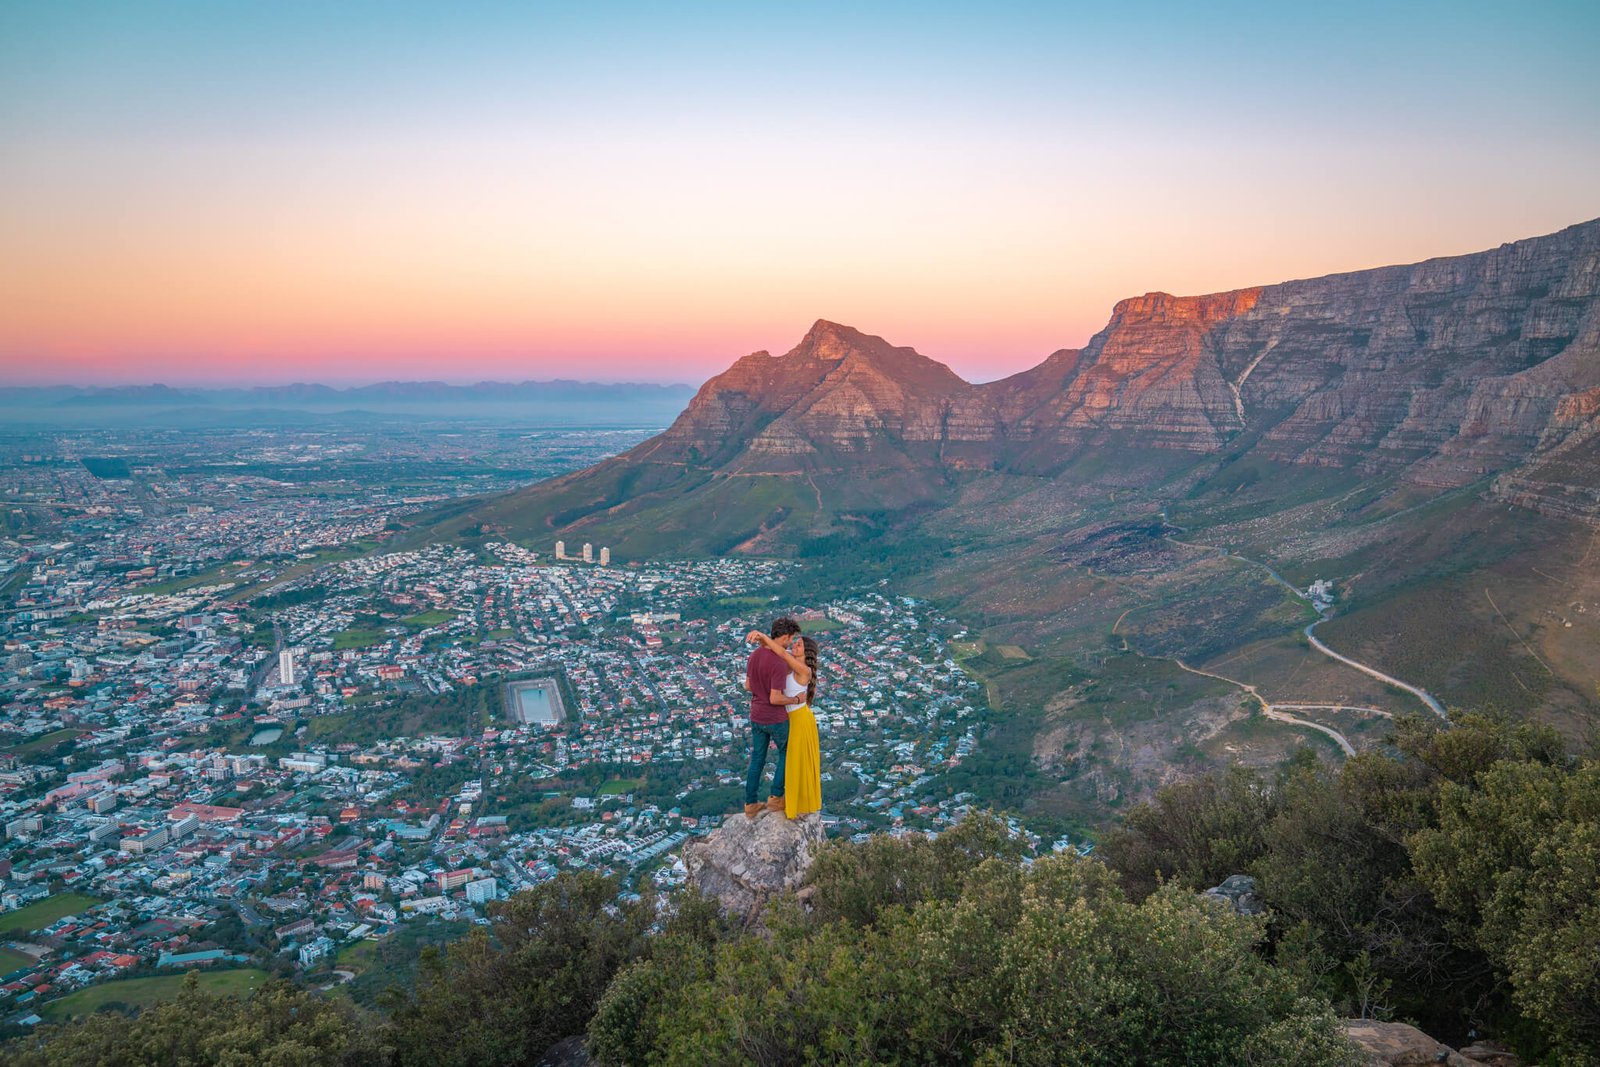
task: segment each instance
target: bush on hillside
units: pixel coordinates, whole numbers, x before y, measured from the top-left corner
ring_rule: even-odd
[[[605,995],[591,1029],[591,1049],[603,1062],[621,1064],[873,1063],[964,1064],[1357,1064],[1327,1006],[1305,998],[1292,976],[1275,969],[1253,950],[1265,926],[1173,886],[1137,903],[1127,900],[1102,864],[1072,856],[1045,858],[1026,868],[1013,859],[987,858],[966,871],[952,895],[939,886],[930,895],[851,918],[807,916],[791,903],[770,912],[771,938],[747,937],[689,946],[643,960],[622,973]],[[875,838],[871,856],[850,869],[878,886],[883,855],[897,847],[914,856],[922,845]],[[827,875],[835,889],[849,887],[838,863]]]

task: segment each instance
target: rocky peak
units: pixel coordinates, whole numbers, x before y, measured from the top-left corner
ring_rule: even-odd
[[[789,355],[803,354],[812,358],[835,361],[842,360],[853,352],[866,349],[885,349],[891,347],[883,338],[865,334],[855,328],[819,318]]]

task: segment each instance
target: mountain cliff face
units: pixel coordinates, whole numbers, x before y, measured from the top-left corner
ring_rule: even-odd
[[[847,327],[819,321],[801,344],[781,358],[757,352],[706,384],[660,447],[691,446],[709,461],[738,454],[828,457],[884,450],[939,459],[952,447],[957,465],[1000,465],[1053,448],[1057,454],[1127,433],[1143,446],[1211,452],[1244,430],[1261,431],[1263,455],[1290,462],[1390,471],[1406,468],[1427,484],[1460,484],[1561,446],[1600,380],[1600,221],[1479,254],[1197,297],[1153,293],[1118,303],[1109,324],[1082,351],[1060,351],[1034,369],[997,383],[970,387],[942,365]],[[784,463],[756,462],[779,471]]]
[[[540,511],[546,529],[625,516],[675,494],[716,492],[720,515],[750,489],[770,475],[805,480],[805,490],[768,488],[760,506],[762,536],[804,510],[813,517],[878,503],[889,508],[933,501],[962,472],[993,470],[1048,476],[1092,449],[1131,447],[1208,454],[1246,446],[1262,461],[1360,470],[1429,487],[1460,486],[1494,474],[1506,499],[1577,515],[1600,515],[1600,476],[1593,470],[1600,403],[1600,219],[1548,235],[1469,255],[1196,297],[1152,293],[1119,302],[1108,325],[1081,350],[1059,350],[1038,366],[1001,381],[972,386],[936,361],[849,327],[819,320],[797,347],[780,356],[754,352],[705,384],[668,431],[602,466],[527,490],[517,503],[489,509],[501,518]]]

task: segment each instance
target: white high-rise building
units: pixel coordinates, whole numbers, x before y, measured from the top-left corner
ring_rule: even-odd
[[[599,561],[601,566],[610,566],[610,551],[609,547],[601,547]]]
[[[566,558],[564,541],[558,540],[555,544],[555,557],[558,561]]]
[[[593,555],[593,547],[591,543],[585,542],[582,548],[582,560],[586,563],[592,563],[594,558]]]
[[[292,650],[285,649],[280,652],[279,657],[280,684],[287,686],[295,685],[295,677]]]

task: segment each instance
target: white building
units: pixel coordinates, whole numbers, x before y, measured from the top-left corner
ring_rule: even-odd
[[[438,913],[449,908],[449,902],[447,898],[441,895],[436,895],[401,902],[401,911],[422,914]]]
[[[592,543],[585,542],[582,548],[582,560],[586,563],[592,563],[594,560],[594,552]]]
[[[483,905],[497,898],[497,880],[491,877],[468,882],[465,887],[465,895],[469,903]]]
[[[291,650],[285,649],[279,653],[279,665],[280,683],[285,686],[293,686],[295,682],[293,655]]]
[[[334,947],[333,941],[325,936],[320,936],[299,949],[298,956],[300,967],[309,968],[328,955]]]
[[[601,566],[610,566],[610,551],[609,547],[601,547],[599,561]]]
[[[318,773],[327,767],[327,759],[324,755],[296,752],[287,757],[280,758],[278,762],[281,769],[299,773]]]
[[[555,559],[562,560],[566,559],[565,548],[565,542],[559,539],[555,544]]]

